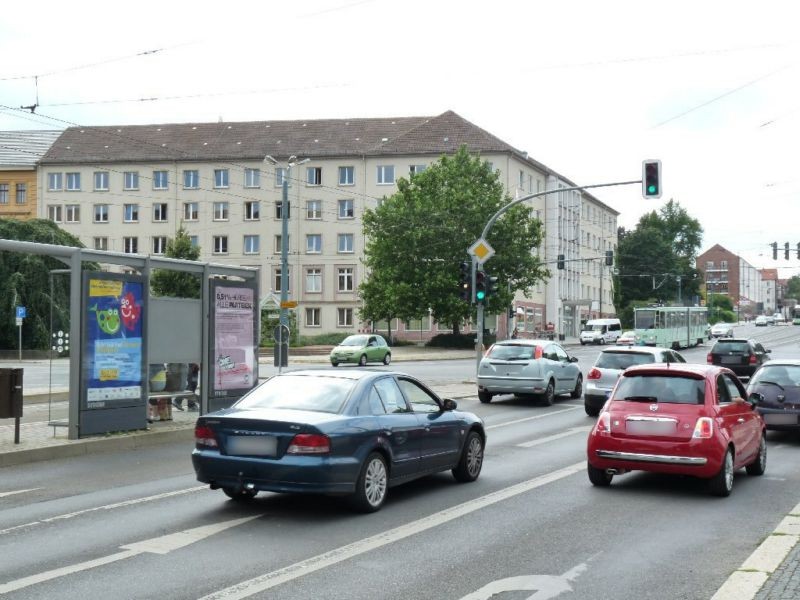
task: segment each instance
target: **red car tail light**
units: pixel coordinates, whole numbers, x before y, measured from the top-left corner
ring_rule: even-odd
[[[197,446],[204,446],[212,448],[218,448],[218,443],[212,429],[205,425],[196,425],[195,430],[195,440]]]
[[[749,363],[752,364],[756,364],[757,362],[756,356],[754,355],[750,355],[749,359]]]
[[[713,362],[713,357],[711,353],[708,353],[707,356],[707,362],[708,364],[712,364]]]
[[[602,412],[599,416],[594,432],[597,435],[610,435],[610,414],[607,412]]]
[[[296,434],[292,440],[287,450],[287,454],[326,454],[330,452],[330,440],[327,436],[318,434]]]
[[[697,420],[692,436],[694,439],[708,439],[712,437],[713,433],[713,422],[711,418],[707,417],[702,417]]]
[[[589,372],[587,375],[587,379],[592,380],[598,379],[597,380],[601,379],[601,371],[595,367],[593,367]]]

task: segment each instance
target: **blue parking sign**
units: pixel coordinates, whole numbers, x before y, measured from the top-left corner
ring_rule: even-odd
[[[26,316],[26,307],[22,306],[17,306],[16,309],[16,318],[25,318]]]

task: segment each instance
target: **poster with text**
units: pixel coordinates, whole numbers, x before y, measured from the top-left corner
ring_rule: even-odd
[[[214,341],[213,388],[216,396],[228,395],[233,390],[246,390],[255,386],[257,351],[254,336],[256,324],[256,292],[253,288],[222,285],[217,285],[214,289]]]

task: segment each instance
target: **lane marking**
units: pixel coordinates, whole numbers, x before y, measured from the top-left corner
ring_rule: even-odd
[[[89,508],[42,519],[0,530],[0,536],[16,530],[32,527],[47,523],[73,518],[77,516],[99,511],[108,510],[145,503],[172,497],[207,489],[206,485],[193,487],[136,499],[133,499],[111,504]]]
[[[554,411],[506,422],[492,425],[486,427],[487,430],[516,424],[539,419],[575,410],[580,407],[575,407],[567,408],[562,410]]]
[[[593,426],[582,426],[578,427],[574,427],[560,433],[526,442],[515,445],[518,447],[525,448],[529,448],[550,442],[559,439],[563,438],[582,432],[589,432]]]
[[[286,567],[247,580],[205,596],[199,600],[226,599],[239,599],[248,597],[360,555],[399,541],[462,517],[476,511],[572,475],[586,469],[585,461],[574,464],[488,494],[438,512],[420,519],[357,541],[295,563]]]
[[[26,489],[10,491],[6,492],[0,492],[0,498],[13,495],[39,490],[44,488],[29,488],[31,489]]]
[[[461,600],[490,600],[496,595],[503,593],[515,591],[535,591],[536,593],[527,597],[527,600],[549,600],[558,596],[565,592],[573,591],[570,584],[589,567],[586,563],[581,563],[560,576],[546,575],[531,575],[510,577],[494,581],[471,593],[461,598]]]
[[[256,515],[202,526],[120,547],[123,551],[114,554],[36,574],[0,585],[0,594],[16,591],[37,584],[122,560],[145,553],[165,554],[202,540],[210,536],[260,517]]]

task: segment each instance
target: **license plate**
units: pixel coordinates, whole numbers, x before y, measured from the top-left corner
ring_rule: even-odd
[[[797,415],[793,414],[768,413],[762,416],[767,424],[780,425],[798,425],[798,419]]]
[[[676,429],[676,421],[626,421],[626,433],[633,435],[671,435],[675,433]]]
[[[726,357],[722,357],[722,359],[721,363],[724,364],[739,364],[742,362],[742,358],[739,356],[724,356]]]
[[[263,436],[232,436],[228,437],[226,446],[228,455],[266,456],[275,457],[277,449],[277,437],[265,435]]]

